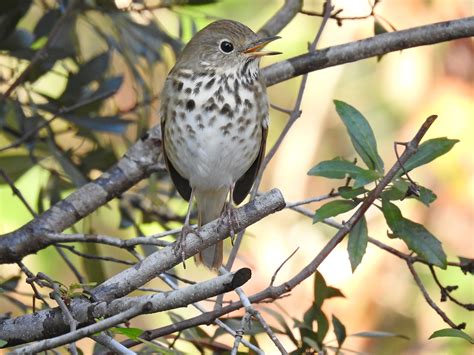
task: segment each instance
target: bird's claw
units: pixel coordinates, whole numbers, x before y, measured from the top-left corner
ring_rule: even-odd
[[[183,225],[180,235],[178,238],[174,247],[174,250],[175,254],[181,255],[182,263],[183,263],[183,267],[186,268],[185,259],[186,237],[189,233],[191,233],[195,235],[202,241],[204,240],[203,239],[199,232],[199,230],[188,225]]]
[[[223,224],[225,217],[228,217],[229,230],[229,234],[231,239],[232,246],[234,244],[235,234],[235,230],[234,226],[238,225],[235,215],[235,211],[231,204],[227,203],[221,216],[219,219],[218,224],[218,229]]]

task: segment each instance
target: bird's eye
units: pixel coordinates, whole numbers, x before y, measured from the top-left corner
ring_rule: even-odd
[[[234,49],[234,47],[232,43],[226,40],[223,40],[220,44],[220,48],[222,52],[227,53],[231,53]]]

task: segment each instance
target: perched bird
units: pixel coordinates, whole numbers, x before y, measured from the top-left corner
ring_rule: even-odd
[[[236,204],[241,203],[250,191],[264,156],[268,124],[268,104],[266,88],[259,70],[259,57],[266,55],[279,54],[279,52],[262,51],[263,46],[280,37],[259,38],[249,27],[235,21],[222,20],[212,23],[197,33],[185,47],[167,77],[161,98],[161,123],[163,138],[163,151],[167,167],[173,182],[181,196],[190,203],[180,243],[189,231],[189,217],[194,197],[197,204],[199,227],[219,217],[227,211],[231,214],[231,199]],[[223,256],[223,241],[202,251],[195,260],[212,269],[221,267]],[[229,203],[225,203],[229,195]]]

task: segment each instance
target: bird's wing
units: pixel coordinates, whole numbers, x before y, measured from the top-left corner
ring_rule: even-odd
[[[260,147],[259,152],[255,160],[248,170],[238,179],[234,187],[233,194],[233,200],[236,205],[240,204],[245,198],[250,191],[259,171],[262,164],[265,153],[266,142],[267,138],[268,130],[268,120],[267,117],[263,123],[262,121],[262,135]]]
[[[170,161],[166,152],[165,136],[166,132],[165,127],[167,119],[167,108],[170,98],[169,98],[167,86],[170,85],[169,80],[167,80],[164,88],[162,94],[161,101],[161,121],[162,143],[162,149],[165,163],[170,174],[172,180],[176,188],[183,199],[189,201],[191,196],[191,188],[188,180],[179,174]]]

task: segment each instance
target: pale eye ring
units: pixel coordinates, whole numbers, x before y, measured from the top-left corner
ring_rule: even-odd
[[[233,52],[234,48],[234,46],[229,40],[225,39],[220,42],[219,47],[222,52],[226,54]]]

